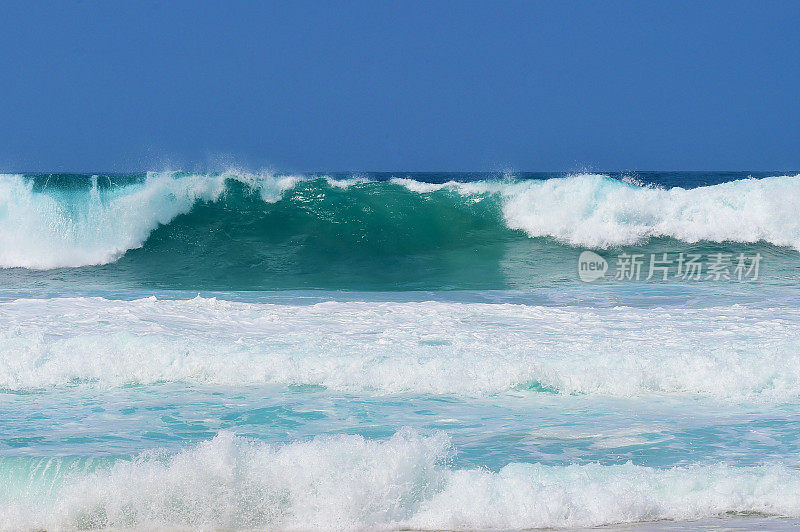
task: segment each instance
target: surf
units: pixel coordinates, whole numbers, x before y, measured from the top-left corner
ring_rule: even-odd
[[[451,465],[455,449],[444,432],[422,433],[406,427],[387,439],[370,440],[354,435],[321,436],[281,446],[247,440],[229,431],[173,454],[152,450],[129,459],[0,457],[0,474],[10,480],[0,490],[0,528],[168,528],[301,529],[515,529],[592,526],[668,519],[692,520],[735,513],[791,517],[800,517],[800,504],[792,494],[800,490],[800,472],[778,463],[744,467],[715,463],[659,469],[630,463],[614,465],[595,464],[551,466],[534,463],[511,463],[498,470],[457,468]]]
[[[248,386],[253,385],[316,386],[335,391],[382,396],[394,394],[436,394],[457,397],[487,397],[502,394],[540,394],[630,398],[665,396],[706,398],[729,403],[792,404],[800,400],[800,312],[795,308],[746,308],[739,305],[704,308],[613,308],[547,307],[528,305],[443,302],[328,302],[309,305],[236,302],[198,297],[191,300],[159,300],[153,297],[129,301],[94,298],[27,299],[0,303],[0,319],[6,328],[0,332],[0,389],[22,393],[79,386],[98,390],[173,382],[204,386]]]

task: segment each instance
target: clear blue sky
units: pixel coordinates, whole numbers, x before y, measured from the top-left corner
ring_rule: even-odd
[[[278,170],[491,170],[800,169],[800,2],[300,2],[7,2],[0,3],[0,171],[117,171],[166,168],[203,169],[233,163],[250,168],[271,167]]]

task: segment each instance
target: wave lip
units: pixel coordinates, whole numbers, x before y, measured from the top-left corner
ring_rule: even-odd
[[[149,451],[131,460],[84,470],[32,467],[18,479],[17,491],[0,503],[0,528],[171,528],[176,527],[254,529],[487,529],[592,526],[671,519],[688,520],[724,515],[729,512],[800,517],[800,472],[777,463],[752,468],[715,464],[658,469],[630,464],[549,466],[513,462],[498,471],[454,469],[449,466],[453,451],[448,435],[438,432],[426,436],[406,427],[387,440],[375,441],[356,436],[325,436],[281,446],[254,443],[228,432],[172,456]],[[8,467],[9,458],[0,459],[0,467]],[[35,503],[25,493],[36,495]]]

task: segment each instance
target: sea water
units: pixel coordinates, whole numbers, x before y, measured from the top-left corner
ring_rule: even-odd
[[[166,172],[126,175],[5,175],[0,177],[0,529],[162,528],[251,529],[507,529],[611,526],[725,528],[793,528],[800,517],[800,177],[781,173],[503,174],[279,174],[232,171],[209,174]],[[583,283],[579,270],[582,252],[591,251],[607,264],[602,276]],[[696,277],[685,270],[692,256],[705,268]],[[669,262],[663,270],[649,270],[655,259]],[[726,267],[718,276],[710,264],[722,260]]]

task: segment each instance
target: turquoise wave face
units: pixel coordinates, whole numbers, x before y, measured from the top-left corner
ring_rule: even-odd
[[[526,236],[504,226],[499,201],[491,196],[471,205],[450,191],[440,191],[424,196],[389,183],[364,183],[341,189],[320,180],[298,183],[274,203],[265,203],[258,193],[239,183],[229,182],[223,199],[199,204],[192,211],[155,230],[142,248],[133,250],[105,271],[125,272],[133,276],[145,274],[134,282],[152,283],[160,288],[201,286],[224,289],[327,288],[373,289],[502,287],[504,283],[499,265],[508,248],[528,245]]]
[[[167,174],[131,176],[4,176],[0,183],[2,241],[0,281],[7,290],[43,287],[158,288],[168,290],[265,290],[288,289],[403,290],[510,290],[577,284],[577,260],[582,249],[595,249],[613,259],[620,254],[761,254],[764,258],[763,282],[780,286],[796,277],[800,226],[794,215],[800,203],[800,179],[791,176],[741,180],[692,189],[655,187],[597,175],[566,176],[547,179],[485,179],[436,183],[382,176],[335,179],[325,177],[230,174]]]

